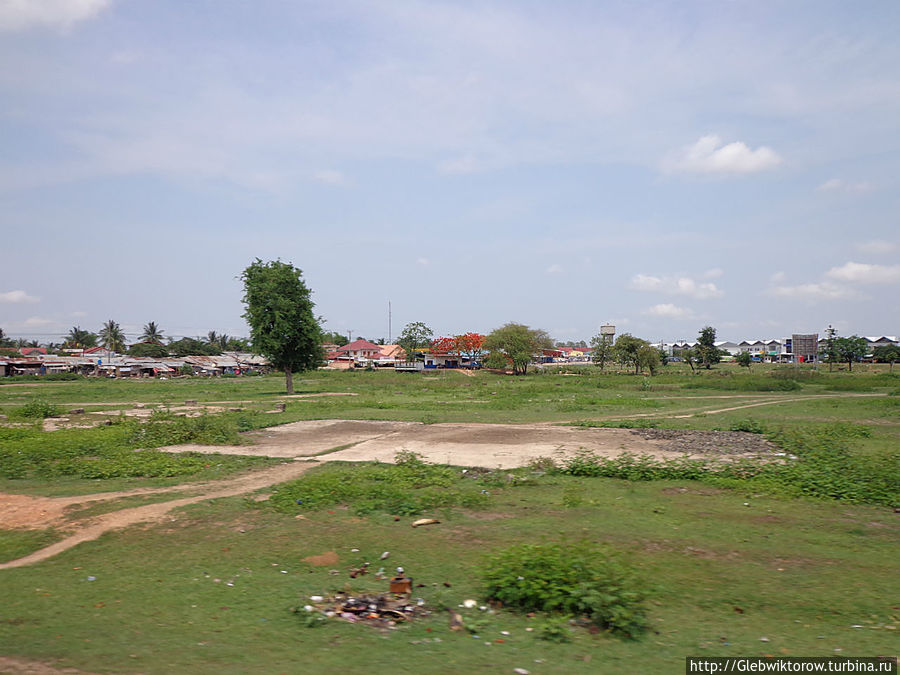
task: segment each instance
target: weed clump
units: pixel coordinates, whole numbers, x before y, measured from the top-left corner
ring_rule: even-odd
[[[681,385],[682,389],[706,389],[732,391],[759,391],[766,392],[795,391],[801,389],[801,383],[787,374],[774,373],[770,375],[761,375],[757,376],[749,375],[718,374],[714,376],[708,375],[699,376]]]
[[[336,463],[324,466],[300,479],[281,486],[267,502],[279,511],[315,510],[341,505],[349,505],[359,516],[375,512],[412,516],[435,508],[459,506],[469,508],[481,508],[489,504],[490,494],[487,488],[495,477],[486,475],[469,479],[457,468],[426,463],[416,453],[398,453],[394,464],[349,465]]]
[[[558,543],[527,544],[510,547],[490,556],[483,567],[483,578],[488,599],[502,603],[505,607],[526,612],[540,612],[571,617],[601,627],[610,632],[626,638],[638,638],[647,628],[644,603],[647,596],[631,569],[609,551],[584,541],[573,545]],[[548,624],[545,639],[556,640],[567,638],[567,633],[557,619]]]
[[[60,415],[62,411],[59,407],[43,399],[34,399],[14,412],[14,416],[25,419],[43,419]]]

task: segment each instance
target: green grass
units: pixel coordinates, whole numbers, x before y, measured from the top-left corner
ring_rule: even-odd
[[[456,467],[429,465],[412,453],[399,453],[395,464],[373,464],[357,466],[338,463],[327,465],[312,475],[279,486],[268,502],[273,508],[286,513],[294,513],[299,508],[305,511],[345,505],[360,515],[378,512],[399,515],[417,515],[431,509],[459,506],[477,508],[488,504],[488,487],[492,487],[497,481],[492,472],[462,471]]]
[[[213,454],[189,453],[173,454],[154,450],[161,446],[176,443],[223,443],[239,441],[235,419],[223,416],[205,416],[197,418],[179,418],[173,421],[161,420],[144,423],[124,419],[113,425],[86,429],[65,429],[50,433],[42,432],[39,427],[0,427],[0,477],[14,479],[72,477],[91,480],[138,478],[215,476],[220,477],[254,466],[263,466],[274,461],[263,458]]]
[[[617,673],[639,668],[644,672],[682,672],[685,655],[778,655],[892,654],[897,635],[883,628],[895,621],[897,523],[882,509],[763,497],[699,487],[693,482],[630,483],[602,478],[579,479],[584,491],[583,506],[565,507],[564,491],[574,478],[544,475],[537,483],[493,492],[487,510],[437,510],[442,524],[418,529],[379,512],[363,518],[340,508],[304,512],[304,521],[272,510],[248,508],[241,499],[221,500],[181,510],[167,524],[112,533],[34,567],[7,570],[0,634],[7,653],[25,658],[48,659],[95,672],[195,673],[356,671],[362,657],[369,673],[509,672],[516,666],[543,673]],[[467,597],[482,601],[487,590],[477,570],[491,554],[523,542],[574,542],[588,539],[617,551],[633,562],[646,585],[648,634],[635,642],[573,628],[569,643],[556,644],[537,637],[544,619],[502,610],[495,614],[456,608]],[[420,587],[415,591],[435,614],[389,633],[337,621],[307,629],[289,609],[312,595],[348,588],[360,591],[384,590],[385,584],[368,575],[352,581],[346,571],[366,561],[389,568],[402,564]],[[450,632],[444,605],[461,612],[480,637]],[[340,556],[338,564],[316,568],[301,559],[330,551]],[[381,552],[390,551],[389,560],[378,562]]]
[[[54,529],[32,530],[28,529],[6,530],[0,529],[0,563],[6,562],[20,558],[54,543],[62,538],[62,534]]]
[[[685,655],[773,655],[895,654],[900,588],[895,571],[900,529],[890,508],[853,502],[895,503],[900,422],[899,378],[880,369],[833,372],[754,365],[750,372],[726,365],[696,375],[673,363],[654,378],[602,373],[590,366],[515,378],[483,372],[472,378],[451,371],[422,374],[315,372],[296,378],[297,393],[352,393],[356,396],[283,399],[283,377],[151,381],[86,380],[0,385],[0,412],[9,413],[37,398],[59,407],[116,408],[107,404],[249,401],[245,411],[186,422],[160,412],[149,426],[129,421],[95,429],[42,432],[33,426],[0,429],[0,468],[15,467],[19,452],[28,457],[22,477],[0,478],[0,490],[49,495],[79,494],[222,477],[270,460],[211,455],[177,457],[139,448],[175,442],[237,442],[239,431],[303,419],[389,419],[427,422],[568,423],[592,426],[744,430],[768,435],[799,460],[743,475],[717,475],[694,466],[667,470],[626,459],[609,475],[567,475],[545,470],[473,473],[441,467],[328,464],[277,490],[269,505],[238,497],[210,501],[174,512],[167,522],[109,533],[35,566],[0,571],[4,602],[0,604],[0,638],[5,654],[98,672],[186,673],[305,672],[511,672],[516,666],[538,673],[683,672]],[[645,584],[648,633],[632,642],[501,609],[494,614],[457,608],[468,597],[484,603],[488,590],[480,572],[490,555],[521,544],[574,545],[585,540],[622,554]],[[372,574],[350,580],[348,570],[367,561],[376,567],[405,566],[434,615],[389,632],[333,621],[311,630],[291,610],[311,595],[343,589],[385,590]],[[2,555],[15,558],[50,542],[58,533],[11,531],[0,540]],[[461,612],[480,637],[450,631],[443,606]],[[338,563],[317,568],[302,559],[333,550]],[[79,511],[82,516],[140,502],[146,498]],[[412,518],[437,517],[440,525],[411,529]],[[285,414],[261,415],[280,399],[288,402]],[[542,634],[571,640],[557,643],[539,638]]]

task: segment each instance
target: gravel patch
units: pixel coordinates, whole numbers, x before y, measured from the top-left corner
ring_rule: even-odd
[[[656,429],[635,429],[631,431],[645,440],[661,442],[661,447],[666,450],[685,453],[714,455],[719,454],[731,455],[742,454],[770,454],[778,451],[778,447],[761,435],[747,432],[723,431]]]

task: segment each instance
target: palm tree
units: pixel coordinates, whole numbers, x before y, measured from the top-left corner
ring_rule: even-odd
[[[164,330],[163,332],[160,328],[153,320],[144,326],[143,333],[141,336],[141,340],[147,342],[157,344],[162,344]]]
[[[104,323],[99,335],[103,347],[110,351],[117,352],[124,351],[125,347],[125,336],[120,327],[120,325],[111,319]]]
[[[73,326],[65,338],[65,344],[74,348],[84,348],[97,346],[97,335],[83,329],[78,326]]]
[[[0,328],[0,347],[12,346],[12,341],[4,332],[2,328]]]
[[[224,350],[227,346],[227,344],[231,338],[226,334],[217,334],[216,331],[210,331],[207,335],[207,343],[216,346]]]

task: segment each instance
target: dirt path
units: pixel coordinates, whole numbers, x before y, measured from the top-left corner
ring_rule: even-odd
[[[707,415],[718,414],[748,408],[786,403],[799,402],[831,398],[876,397],[882,397],[886,394],[870,393],[845,393],[840,394],[812,395],[788,398],[780,397],[768,397],[744,395],[699,397],[678,397],[682,398],[697,398],[701,399],[714,398],[747,398],[764,399],[737,406],[710,409],[706,407],[700,407],[683,410],[672,413],[639,413],[628,415],[620,415],[612,416],[611,419],[627,419],[649,417],[663,419],[679,419],[688,418],[697,415]],[[651,400],[665,400],[665,397],[648,399]]]
[[[210,484],[212,487],[196,495],[163,502],[125,509],[102,515],[92,519],[84,526],[62,540],[22,558],[1,564],[0,569],[16,568],[45,560],[84,542],[94,540],[109,531],[140,523],[157,522],[173,509],[207,500],[243,494],[296,478],[313,465],[308,463],[287,463],[227,480]],[[132,496],[135,492],[120,494],[124,496]]]
[[[258,399],[253,400],[246,399],[242,400],[214,400],[206,401],[198,400],[197,405],[187,406],[178,406],[175,401],[103,401],[65,402],[62,407],[69,408],[96,406],[127,406],[132,409],[136,404],[148,409],[153,406],[174,407],[189,407],[193,409],[198,409],[208,406],[214,406],[244,404],[261,403]],[[270,399],[272,403],[280,402],[284,399],[299,399],[338,396],[359,396],[354,392],[319,392],[321,393],[291,394],[278,395]],[[0,404],[8,406],[20,405],[20,402],[5,402]],[[114,411],[108,410],[102,412],[109,413]],[[20,386],[14,384],[2,386]]]

